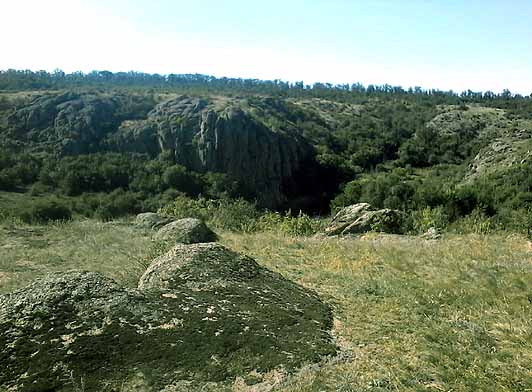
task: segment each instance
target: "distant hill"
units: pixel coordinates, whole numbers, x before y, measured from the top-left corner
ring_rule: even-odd
[[[452,92],[409,90],[388,86],[338,86],[317,84],[310,86],[273,81],[216,78],[199,75],[158,75],[110,73],[75,74],[4,71],[0,75],[0,133],[2,138],[0,176],[0,188],[21,190],[36,184],[74,195],[89,192],[109,192],[120,189],[149,197],[172,189],[192,196],[200,194],[212,197],[244,197],[270,208],[326,212],[332,200],[333,208],[363,200],[379,206],[409,210],[443,207],[451,219],[478,209],[491,215],[510,210],[529,209],[532,198],[530,176],[532,141],[532,99],[505,92],[501,94],[465,92],[459,95]]]

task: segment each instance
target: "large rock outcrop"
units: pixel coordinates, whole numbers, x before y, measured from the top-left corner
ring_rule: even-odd
[[[274,207],[284,203],[286,189],[295,187],[296,173],[303,168],[305,162],[313,159],[313,149],[307,141],[299,135],[296,128],[289,120],[284,118],[280,121],[276,116],[286,109],[277,101],[264,98],[256,108],[246,100],[233,98],[215,98],[205,99],[180,96],[157,105],[149,114],[146,120],[125,122],[109,142],[114,148],[124,151],[146,152],[151,153],[166,152],[174,156],[177,163],[197,172],[222,172],[237,180],[265,206]]]
[[[19,108],[7,118],[8,128],[12,129],[17,138],[30,143],[38,143],[40,148],[46,148],[66,154],[79,154],[99,151],[101,148],[100,143],[106,134],[116,129],[122,121],[125,109],[125,98],[121,96],[113,96],[82,93],[67,92],[59,94],[47,94],[37,97],[25,106]]]
[[[532,127],[529,129],[522,129],[517,131],[512,135],[496,139],[487,146],[480,150],[469,165],[469,169],[466,174],[464,182],[470,182],[486,176],[493,175],[499,177],[503,177],[507,171],[518,165],[526,164],[532,160]]]
[[[266,372],[280,367],[291,370],[334,353],[336,349],[329,334],[332,322],[331,311],[315,294],[260,266],[253,260],[213,243],[179,246],[153,262],[140,281],[138,289],[126,289],[98,273],[78,272],[56,274],[40,280],[21,290],[0,297],[0,389],[16,391],[106,391],[119,390],[134,381],[137,389],[158,391],[182,381],[205,382],[229,380],[237,376]]]
[[[388,233],[400,233],[403,220],[403,215],[400,211],[389,209],[374,209],[369,203],[359,203],[342,208],[336,215],[325,230],[325,234],[332,236],[333,235],[357,234],[375,230]]]
[[[178,96],[156,104],[162,97],[138,96],[133,94],[85,92],[65,92],[61,93],[45,93],[16,108],[7,119],[6,131],[9,138],[31,148],[63,154],[81,154],[106,151],[144,153],[154,157],[162,153],[173,157],[175,162],[197,172],[215,172],[224,173],[238,182],[243,193],[257,198],[264,207],[278,207],[286,201],[288,193],[297,193],[302,170],[308,169],[308,163],[315,163],[313,147],[302,135],[296,124],[297,106],[287,101],[268,98],[240,98],[218,97],[199,98],[184,96]]]

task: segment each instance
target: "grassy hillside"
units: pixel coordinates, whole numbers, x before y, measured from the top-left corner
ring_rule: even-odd
[[[260,391],[270,385],[277,391],[474,391],[526,391],[532,388],[532,242],[520,235],[447,235],[440,241],[425,241],[416,237],[369,234],[357,239],[316,238],[292,236],[275,231],[247,234],[218,230],[223,244],[254,257],[262,264],[315,291],[334,308],[336,337],[343,351],[339,358],[286,378],[280,373],[273,374],[264,384],[247,387],[238,379],[231,388],[238,391]],[[136,227],[126,220],[104,223],[94,220],[79,220],[42,226],[6,221],[0,225],[0,293],[7,293],[48,272],[76,269],[98,271],[132,287],[150,259],[164,250],[162,245],[153,241],[151,232]],[[219,386],[211,385],[208,390],[221,390]]]

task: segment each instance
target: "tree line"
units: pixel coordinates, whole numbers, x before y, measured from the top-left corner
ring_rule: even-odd
[[[469,90],[458,93],[451,90],[447,91],[417,87],[404,88],[387,84],[365,86],[360,83],[345,84],[322,83],[306,84],[301,81],[297,82],[290,82],[277,79],[271,80],[218,77],[200,74],[152,74],[132,71],[126,72],[94,71],[86,73],[80,71],[68,73],[58,69],[53,72],[9,69],[0,71],[0,90],[51,89],[58,89],[78,87],[96,87],[100,86],[113,87],[131,87],[163,89],[173,88],[209,90],[242,93],[259,93],[288,96],[331,97],[348,99],[357,96],[393,95],[400,96],[425,96],[449,100],[454,103],[464,100],[478,102],[482,101],[507,100],[532,100],[532,94],[525,96],[506,90],[500,93],[495,93],[491,91],[481,92],[476,92]]]

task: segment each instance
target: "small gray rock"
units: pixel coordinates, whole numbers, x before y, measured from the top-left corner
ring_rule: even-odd
[[[158,229],[164,226],[173,221],[173,219],[156,213],[150,212],[142,213],[137,215],[135,222],[138,226],[145,228],[152,229]]]
[[[218,237],[205,223],[198,219],[192,218],[185,218],[167,224],[159,229],[156,234],[155,238],[159,240],[172,241],[179,243],[188,244],[212,242],[216,241]]]
[[[426,232],[421,235],[421,236],[423,239],[432,240],[436,240],[442,237],[441,236],[440,230],[439,230],[435,227],[430,227]]]

